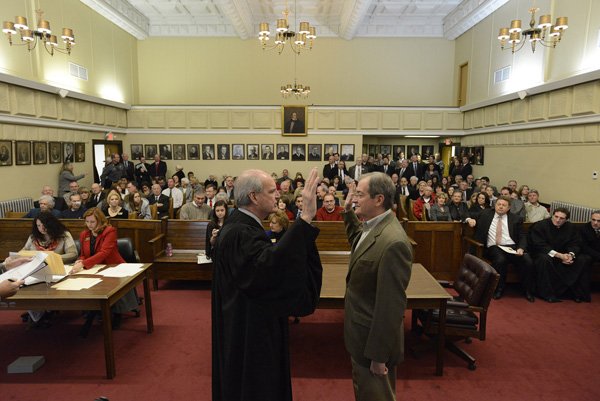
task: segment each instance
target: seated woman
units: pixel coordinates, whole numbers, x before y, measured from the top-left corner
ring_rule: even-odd
[[[33,219],[32,232],[21,251],[52,251],[61,256],[63,263],[68,264],[74,262],[77,258],[77,250],[73,238],[68,230],[59,219],[50,213],[43,212]],[[24,321],[29,321],[33,325],[38,326],[42,325],[46,326],[49,325],[49,314],[43,310],[29,310],[27,315],[22,316]]]
[[[524,202],[528,202],[528,195],[530,191],[530,189],[528,185],[521,185],[518,190],[517,193],[520,199]]]
[[[193,193],[194,191],[191,184],[189,179],[185,177],[181,179],[181,185],[180,189],[182,190],[184,198],[184,203],[192,202],[193,200]]]
[[[81,206],[85,209],[88,207],[87,205],[90,200],[91,194],[91,192],[89,188],[85,187],[81,187],[79,191],[79,192],[81,196],[81,202],[82,202]]]
[[[440,192],[436,198],[436,202],[430,209],[430,221],[452,221],[448,208],[446,204],[448,197],[444,192]]]
[[[213,211],[210,222],[208,223],[206,231],[206,238],[205,253],[208,258],[210,258],[212,254],[212,248],[216,242],[219,230],[221,229],[228,215],[228,206],[226,201],[222,200],[219,200],[215,202]]]
[[[413,209],[413,214],[417,220],[423,220],[423,214],[426,213],[426,217],[429,217],[429,211],[432,206],[436,203],[432,188],[425,184],[421,187],[423,192],[421,196],[414,202]]]
[[[139,192],[136,192],[132,194],[131,193],[126,196],[124,204],[124,207],[130,217],[134,213],[137,219],[151,219],[151,214],[148,199],[143,198]]]
[[[122,200],[121,196],[118,191],[111,190],[107,196],[106,201],[102,210],[104,215],[109,218],[128,219],[128,211],[122,207]]]
[[[84,216],[86,228],[81,232],[80,237],[81,250],[79,258],[75,263],[71,272],[73,274],[85,269],[89,269],[98,264],[116,264],[125,263],[125,261],[119,253],[117,243],[117,231],[114,227],[110,226],[106,217],[99,208],[90,208],[85,212]],[[113,318],[112,323],[114,328],[120,327],[121,318],[121,314],[130,311],[137,309],[138,303],[134,290],[132,290],[127,293],[118,301],[112,306]],[[81,334],[85,336],[94,319],[95,313],[88,313],[86,322]]]
[[[289,225],[289,220],[285,212],[281,210],[277,210],[276,212],[270,214],[268,218],[270,230],[266,232],[267,237],[271,239],[272,243],[278,242],[285,233]]]
[[[469,210],[469,214],[471,218],[477,220],[482,211],[491,207],[488,195],[484,191],[477,194],[475,202],[470,206]]]
[[[280,210],[284,212],[289,220],[294,220],[294,215],[289,209],[289,201],[285,198],[281,198],[278,202],[278,210]]]
[[[145,198],[147,198],[152,195],[152,194],[149,183],[147,182],[143,182],[141,186],[141,190],[144,197]]]

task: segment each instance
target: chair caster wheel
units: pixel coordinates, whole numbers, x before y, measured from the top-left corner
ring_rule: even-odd
[[[473,363],[472,363],[468,365],[468,369],[472,371],[476,370],[476,365]]]

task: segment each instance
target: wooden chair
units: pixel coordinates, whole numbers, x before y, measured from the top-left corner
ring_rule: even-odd
[[[476,368],[475,359],[454,343],[459,340],[464,340],[468,344],[473,336],[484,342],[486,337],[487,313],[490,302],[499,280],[500,276],[488,263],[470,254],[465,254],[458,276],[454,283],[442,282],[445,287],[452,288],[459,294],[453,301],[449,301],[447,306],[445,336],[446,334],[446,346],[449,350],[468,362],[468,367],[471,371]],[[436,337],[438,333],[439,309],[413,311],[413,326],[418,333],[423,333],[431,337]]]
[[[408,220],[411,221],[420,221],[415,217],[414,212],[414,205],[415,201],[411,199],[409,199],[408,202],[408,208],[407,212]]]
[[[149,208],[151,213],[151,219],[156,220],[158,219],[158,215],[157,204],[155,203],[150,205],[149,204]]]
[[[7,211],[4,213],[4,217],[7,218],[22,218],[28,213],[26,212],[19,212]]]
[[[398,199],[397,210],[397,216],[399,220],[404,220],[402,219],[408,218],[407,206],[407,202],[408,196],[406,195],[400,195]]]
[[[173,198],[169,198],[169,218],[172,219],[175,217],[174,213],[173,202]]]

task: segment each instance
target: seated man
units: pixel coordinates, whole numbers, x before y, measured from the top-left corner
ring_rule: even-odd
[[[600,262],[600,210],[594,210],[592,214],[590,223],[584,225],[580,227],[580,233],[582,240],[582,253],[589,256],[592,262],[596,263]]]
[[[528,201],[525,205],[526,215],[526,222],[531,222],[531,223],[539,221],[546,219],[550,217],[550,215],[547,209],[539,203],[539,192],[534,189],[529,191],[528,197]]]
[[[50,195],[42,195],[39,199],[38,203],[40,207],[31,209],[23,218],[34,218],[38,216],[41,212],[47,212],[51,213],[56,217],[60,217],[61,211],[54,209],[55,203],[54,198]]]
[[[550,218],[535,223],[529,230],[529,248],[533,258],[537,277],[537,294],[548,302],[560,302],[560,297],[569,292],[576,302],[591,302],[590,289],[590,275],[586,267],[589,260],[588,256],[580,253],[581,245],[576,226],[569,222],[570,212],[565,208],[556,208]]]
[[[450,205],[449,203],[448,207],[449,211],[452,221],[457,221],[468,224],[470,227],[474,227],[477,221],[470,217],[469,211],[466,202],[462,202],[463,195],[460,191],[456,191],[452,193]]]
[[[167,182],[167,188],[162,191],[162,194],[168,197],[173,199],[173,204],[174,214],[182,206],[183,202],[183,193],[180,189],[176,187],[173,179],[169,178]]]
[[[206,194],[202,191],[198,191],[194,193],[194,198],[192,202],[186,204],[182,207],[179,215],[179,219],[184,220],[208,220],[210,215],[213,209],[205,203],[206,198]]]
[[[67,208],[67,205],[64,198],[62,197],[54,197],[54,192],[53,188],[48,185],[44,185],[42,189],[41,194],[44,195],[48,195],[54,198],[54,208],[59,211],[61,211]],[[39,202],[35,200],[34,204],[34,208],[39,208]]]
[[[73,193],[79,193],[80,186],[79,185],[77,181],[73,181],[69,183],[69,192],[66,192],[63,196],[63,198],[68,208],[70,200],[70,195]]]
[[[336,206],[335,201],[335,196],[329,193],[324,196],[323,201],[323,206],[317,210],[316,217],[316,221],[343,221],[341,213],[344,209],[340,206]]]
[[[169,218],[169,200],[168,196],[162,194],[162,189],[160,184],[152,184],[152,195],[148,199],[150,205],[157,204],[158,219]]]
[[[81,196],[78,192],[70,192],[69,195],[69,208],[61,212],[61,218],[76,219],[82,219],[85,209],[82,205]]]
[[[529,254],[526,254],[526,237],[522,230],[522,221],[517,215],[510,213],[510,197],[502,196],[495,203],[494,209],[485,209],[480,213],[475,234],[477,240],[485,245],[484,256],[490,260],[492,266],[501,277],[493,297],[497,300],[503,296],[507,274],[507,266],[511,263],[518,268],[526,299],[530,302],[534,302],[534,293],[535,277],[532,260]],[[512,249],[514,253],[509,250],[504,250],[500,246]]]

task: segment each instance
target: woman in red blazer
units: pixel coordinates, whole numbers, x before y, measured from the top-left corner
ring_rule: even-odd
[[[117,243],[117,230],[108,224],[108,220],[102,211],[95,207],[87,210],[83,215],[87,229],[80,234],[80,239],[81,249],[79,258],[74,265],[71,274],[76,273],[84,269],[88,269],[98,264],[116,264],[125,263],[125,261],[119,253]],[[117,328],[120,326],[121,314],[138,308],[137,298],[134,291],[132,290],[127,293],[112,307],[113,317],[113,328]],[[86,325],[91,325],[91,321],[86,323]],[[92,321],[95,314],[91,314]],[[88,322],[91,316],[88,313]]]

